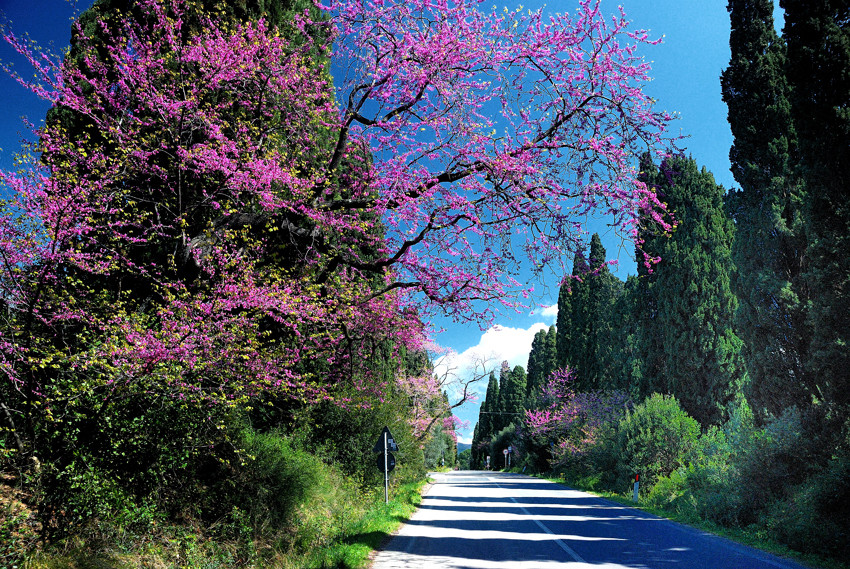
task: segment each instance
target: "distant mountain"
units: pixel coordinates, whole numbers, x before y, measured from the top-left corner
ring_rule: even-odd
[[[463,451],[464,450],[469,449],[471,448],[471,444],[458,442],[457,445],[457,452],[459,453]]]

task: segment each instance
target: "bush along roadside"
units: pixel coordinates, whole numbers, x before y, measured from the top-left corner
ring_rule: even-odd
[[[25,567],[29,569],[85,569],[91,567],[121,569],[146,566],[277,569],[314,568],[364,568],[371,553],[417,509],[425,482],[418,469],[409,469],[402,465],[391,478],[390,503],[385,505],[383,487],[360,483],[305,450],[299,441],[278,433],[259,433],[246,428],[240,435],[242,463],[235,459],[225,466],[229,476],[218,477],[218,482],[193,491],[194,497],[205,499],[183,513],[167,515],[153,507],[128,501],[125,514],[92,518],[68,536],[39,550],[4,551],[0,568]],[[20,537],[20,528],[6,528],[1,531]],[[212,508],[202,501],[217,502],[214,518],[209,516]],[[145,511],[149,516],[129,515]]]
[[[836,454],[818,474],[807,473],[805,462],[810,444],[803,435],[802,416],[793,408],[763,425],[756,425],[745,400],[730,408],[728,420],[722,425],[701,430],[698,424],[682,410],[674,398],[655,394],[637,405],[613,427],[601,434],[587,451],[566,457],[555,465],[553,480],[680,522],[813,566],[835,569],[850,569],[850,538],[847,534],[850,521],[841,507],[850,497],[850,461]],[[634,474],[641,474],[638,504],[632,502]]]

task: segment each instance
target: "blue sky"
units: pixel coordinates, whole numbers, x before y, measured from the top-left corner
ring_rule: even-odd
[[[673,133],[687,136],[682,145],[698,162],[712,172],[718,182],[727,188],[735,186],[729,167],[728,154],[732,139],[726,117],[726,108],[721,99],[719,77],[729,60],[729,21],[725,0],[602,0],[602,11],[614,14],[621,4],[635,28],[649,29],[653,37],[664,36],[662,45],[646,48],[643,54],[652,64],[654,79],[645,90],[657,100],[659,108],[676,113],[681,118],[672,124]],[[555,312],[539,308],[533,312],[503,313],[496,321],[496,327],[483,331],[477,325],[459,325],[449,322],[437,322],[446,330],[435,337],[438,343],[462,355],[458,361],[460,366],[473,354],[488,358],[497,369],[502,360],[507,360],[513,365],[525,365],[534,332],[555,322]],[[51,45],[61,50],[69,42],[71,17],[75,12],[75,5],[63,0],[0,0],[1,22],[11,20],[15,33],[26,32],[41,45]],[[37,124],[43,119],[47,106],[2,73],[0,81],[0,169],[13,168],[13,154],[19,150],[20,137],[27,132],[19,118],[24,115]],[[618,276],[623,278],[635,272],[631,246],[604,231],[604,222],[591,224],[590,231],[599,231],[610,257],[619,259]],[[572,10],[577,3],[573,0],[556,0],[552,2],[506,2],[497,0],[493,4],[552,11]],[[459,416],[470,423],[469,430],[461,433],[461,438],[467,439],[477,418],[478,407],[478,403],[466,405],[457,412]],[[545,283],[542,305],[554,303],[557,295],[557,275]],[[15,61],[17,70],[24,72],[28,67],[3,43],[0,47],[0,61]],[[89,2],[82,0],[78,6],[85,7]],[[487,387],[482,381],[481,392]]]

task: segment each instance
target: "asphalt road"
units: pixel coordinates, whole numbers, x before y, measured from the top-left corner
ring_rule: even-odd
[[[546,481],[520,475],[471,471],[432,475],[437,479],[413,517],[375,558],[373,569],[461,568],[468,569],[512,568],[577,568],[778,569],[804,569],[800,565],[667,520]]]

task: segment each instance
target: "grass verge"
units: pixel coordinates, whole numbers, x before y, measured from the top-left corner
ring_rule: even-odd
[[[397,489],[388,504],[381,503],[368,511],[346,531],[342,539],[310,556],[305,566],[311,569],[361,569],[367,566],[372,553],[381,547],[390,536],[404,523],[409,520],[421,502],[423,488],[427,481],[404,484]]]

